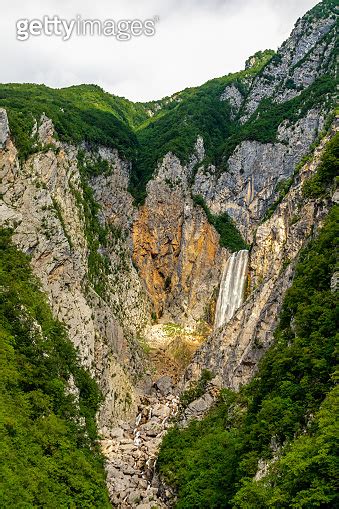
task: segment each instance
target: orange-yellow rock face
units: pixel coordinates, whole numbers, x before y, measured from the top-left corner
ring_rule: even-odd
[[[149,295],[153,303],[157,316],[161,316],[166,298],[172,284],[172,277],[179,258],[182,232],[182,221],[174,207],[164,210],[160,208],[156,211],[145,206],[140,209],[139,215],[133,226],[132,234],[133,238],[133,260],[145,284]]]
[[[145,285],[158,318],[162,317],[167,320],[190,319],[194,321],[204,318],[204,314],[212,297],[220,275],[222,253],[219,244],[219,237],[215,230],[208,222],[202,209],[194,206],[191,200],[186,198],[179,192],[174,191],[167,193],[165,204],[161,194],[157,200],[149,200],[140,210],[132,228],[133,246],[133,260]]]

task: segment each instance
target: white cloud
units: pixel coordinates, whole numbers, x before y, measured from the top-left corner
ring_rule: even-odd
[[[153,0],[104,0],[98,2],[79,0],[31,0],[25,3],[18,0],[11,0],[2,13],[0,21],[1,69],[1,82],[35,82],[57,87],[83,83],[97,83],[109,92],[136,100],[149,100],[159,98],[189,86],[198,85],[208,80],[243,68],[246,58],[258,50],[269,48],[276,49],[290,33],[296,20],[315,4],[314,0],[240,0]],[[74,37],[66,43],[56,37],[38,37],[22,42],[16,40],[15,23],[17,19],[26,18],[32,19],[55,14],[69,20],[79,13],[83,18],[114,19],[144,19],[159,15],[156,35],[150,38],[140,37],[128,42],[121,42],[103,37]]]

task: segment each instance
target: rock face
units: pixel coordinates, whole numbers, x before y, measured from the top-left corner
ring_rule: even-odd
[[[0,108],[0,149],[4,148],[6,142],[9,136],[9,126],[8,122],[7,113],[3,108]]]
[[[308,151],[310,146],[323,127],[325,114],[318,110],[310,110],[305,117],[293,124],[285,122],[278,127],[278,142],[265,144],[254,141],[243,141],[235,150],[228,161],[228,171],[219,175],[215,167],[211,166],[206,171],[202,167],[197,173],[194,184],[194,192],[203,196],[211,210],[216,214],[226,212],[233,218],[244,237],[250,242],[252,242],[254,230],[270,205],[274,202],[278,194],[278,186],[292,176],[297,164]]]
[[[188,166],[182,166],[177,158],[170,153],[165,157],[155,176],[148,185],[145,205],[141,207],[133,226],[133,260],[138,269],[139,275],[143,280],[157,316],[163,322],[173,321],[186,324],[193,323],[204,317],[209,302],[219,284],[222,262],[227,255],[227,251],[219,247],[219,235],[209,223],[203,210],[193,204],[189,183],[194,165],[199,159],[200,144],[198,139],[195,155]]]
[[[264,216],[266,211],[278,196],[279,186],[293,174],[296,165],[309,151],[310,147],[323,127],[328,110],[324,104],[307,110],[298,121],[283,121],[278,129],[275,143],[262,143],[246,140],[239,144],[227,160],[227,171],[220,174],[217,168],[211,165],[207,168],[200,167],[194,182],[194,193],[202,195],[210,208],[216,215],[226,211],[235,221],[239,229],[248,242],[252,242],[255,229]],[[336,14],[323,2],[316,13],[311,11],[298,21],[289,38],[285,41],[271,60],[256,77],[242,79],[241,83],[235,82],[225,88],[219,100],[229,102],[231,109],[231,119],[237,118],[241,125],[256,115],[260,115],[258,108],[263,99],[278,103],[283,103],[299,95],[325,74],[334,74],[335,64],[334,48],[336,37]]]
[[[311,162],[304,165],[287,195],[278,206],[270,219],[258,227],[251,252],[249,265],[250,293],[244,303],[229,322],[220,330],[215,332],[196,353],[185,375],[186,382],[198,379],[203,369],[208,369],[221,378],[224,386],[237,390],[251,379],[255,373],[260,359],[272,343],[274,331],[284,295],[292,280],[294,267],[299,252],[309,237],[321,223],[328,211],[327,207],[311,200],[305,200],[302,194],[303,182],[316,171],[325,143],[330,138],[325,138],[317,149]]]
[[[16,149],[9,135],[6,113],[0,118],[4,141],[0,156],[2,201],[0,208],[1,225],[13,227],[13,240],[20,249],[31,256],[31,265],[49,299],[54,315],[65,324],[70,338],[78,349],[82,362],[97,379],[104,395],[104,402],[97,416],[103,450],[107,458],[108,485],[112,501],[122,507],[136,507],[138,499],[142,507],[162,506],[161,500],[157,498],[158,486],[153,467],[162,436],[169,424],[167,419],[176,412],[178,401],[173,394],[173,381],[164,375],[150,389],[147,376],[141,384],[142,391],[136,390],[136,379],[141,377],[145,368],[144,355],[137,340],[149,326],[152,306],[148,295],[156,297],[158,289],[148,285],[148,268],[163,274],[159,292],[163,291],[161,314],[164,319],[196,323],[203,315],[219,281],[222,264],[228,253],[219,247],[219,235],[209,223],[202,209],[194,205],[190,195],[189,181],[193,165],[203,157],[203,141],[198,139],[191,165],[184,167],[169,153],[149,187],[149,196],[144,207],[136,212],[128,188],[130,164],[119,158],[117,152],[102,147],[95,153],[82,146],[81,151],[89,161],[98,158],[107,162],[109,171],[89,178],[88,182],[98,205],[97,220],[109,233],[107,241],[97,249],[108,263],[108,270],[101,273],[102,294],[97,291],[91,278],[90,267],[91,249],[85,203],[85,189],[79,161],[79,148],[55,141],[52,121],[43,115],[35,127],[35,136],[45,149],[29,157],[23,164],[19,163]],[[139,260],[141,247],[149,258],[146,268],[140,263],[138,274],[132,262]],[[133,422],[139,408],[142,416]],[[166,277],[172,277],[167,289]],[[156,241],[148,242],[152,234]],[[167,207],[160,207],[163,199]],[[113,437],[118,425],[120,431]],[[75,385],[70,391],[77,392]]]
[[[243,95],[241,93],[237,87],[233,84],[229,84],[224,90],[220,98],[221,101],[226,101],[230,104],[231,110],[231,119],[234,119],[236,115],[239,111],[244,99]]]
[[[140,349],[130,333],[142,329],[147,323],[147,299],[129,257],[122,261],[122,252],[128,252],[128,241],[111,239],[106,251],[110,266],[110,276],[105,279],[106,294],[105,299],[96,293],[89,279],[89,268],[88,263],[89,249],[82,203],[83,193],[78,165],[76,148],[56,142],[52,136],[53,128],[50,120],[43,117],[38,128],[38,136],[42,144],[53,142],[55,148],[31,156],[23,166],[19,166],[16,149],[10,140],[6,140],[6,147],[0,152],[1,166],[1,190],[3,197],[0,214],[2,225],[14,227],[13,240],[19,248],[30,255],[32,267],[47,294],[55,316],[65,323],[70,337],[79,351],[83,364],[90,369],[100,383],[105,399],[98,418],[100,426],[113,424],[117,418],[127,417],[134,414],[137,402],[132,375],[141,369]],[[119,196],[116,192],[116,186],[119,181],[121,202],[126,196],[127,180],[126,169],[115,152],[106,153],[113,175],[105,181],[99,178],[92,183],[98,200],[102,200],[102,221],[108,224],[118,207],[113,201],[107,206],[106,197],[114,193],[119,203]],[[6,124],[2,116],[1,132],[6,132]],[[128,363],[130,369],[123,367]],[[119,293],[115,292],[118,285]],[[133,212],[131,205],[129,211]]]
[[[166,376],[162,376],[156,383],[156,387],[163,396],[166,396],[171,393],[172,387],[172,381],[170,377],[165,375]]]
[[[102,224],[108,225],[112,233],[112,242],[108,254],[112,268],[109,272],[107,285],[110,289],[109,299],[111,311],[123,326],[124,331],[129,338],[138,337],[149,323],[150,311],[150,305],[141,282],[131,260],[131,250],[132,242],[130,231],[135,215],[132,197],[128,191],[130,164],[120,159],[116,151],[111,151],[102,147],[98,151],[100,156],[104,161],[108,161],[112,171],[107,175],[101,175],[91,178],[90,183],[94,193],[94,198],[100,206],[99,217]]]
[[[328,11],[323,17],[313,15],[309,13],[297,22],[290,36],[279,49],[276,56],[272,60],[270,64],[264,68],[264,72],[253,81],[249,95],[243,108],[241,120],[245,122],[257,109],[263,98],[270,98],[276,102],[284,102],[298,95],[313,83],[317,77],[326,72],[334,56],[332,51],[335,43],[335,22],[336,18],[333,12]]]

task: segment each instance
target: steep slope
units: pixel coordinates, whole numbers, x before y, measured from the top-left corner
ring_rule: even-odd
[[[57,134],[61,141],[79,143],[85,141],[93,145],[105,145],[109,147],[118,149],[121,154],[133,158],[137,145],[137,141],[133,131],[133,127],[148,118],[145,108],[140,104],[135,104],[125,99],[114,96],[105,92],[99,87],[95,85],[83,85],[60,89],[53,89],[43,85],[21,84],[7,84],[0,87],[0,105],[7,110],[16,144],[22,159],[39,150],[40,148],[37,130],[37,123],[43,114],[53,121]]]
[[[334,2],[324,1],[298,21],[288,40],[284,43],[271,60],[251,82],[247,92],[239,98],[237,109],[238,121],[225,142],[221,152],[221,163],[199,170],[194,183],[194,192],[204,197],[207,204],[214,213],[228,212],[235,221],[245,237],[251,242],[254,230],[270,206],[278,197],[283,184],[288,185],[297,165],[310,149],[317,136],[329,123],[328,115],[334,105],[335,70],[336,16],[334,12]],[[222,99],[232,103],[235,89],[226,87]]]
[[[213,293],[220,279],[220,268],[225,257],[225,250],[219,246],[219,236],[200,207],[196,207],[192,199],[189,184],[189,180],[193,167],[202,155],[199,151],[199,142],[188,166],[181,166],[179,159],[171,154],[165,157],[154,178],[148,183],[146,203],[140,208],[133,226],[133,259],[141,277],[144,281],[149,295],[153,303],[156,317],[163,322],[173,321],[184,324],[193,324],[206,316],[206,307],[213,297]]]
[[[136,339],[148,320],[148,302],[130,259],[125,230],[129,223],[128,207],[133,215],[132,199],[127,193],[128,169],[115,152],[104,148],[100,153],[80,152],[74,147],[55,140],[53,123],[43,116],[37,130],[39,143],[44,149],[32,155],[21,165],[18,160],[17,152],[7,132],[1,156],[1,191],[4,199],[0,208],[2,224],[13,227],[13,240],[18,247],[31,255],[31,264],[34,272],[40,279],[56,317],[65,323],[71,340],[79,350],[82,362],[96,376],[105,397],[105,404],[101,407],[99,420],[101,428],[112,424],[120,416],[134,415],[136,404],[133,377],[143,370],[142,352]],[[124,207],[124,216],[115,221],[110,208],[106,208],[107,196],[114,195],[117,203]],[[108,173],[96,178],[93,166],[102,164],[103,159]],[[95,195],[102,196],[102,209],[95,200]],[[128,358],[128,369],[123,366]],[[108,206],[114,207],[113,199]]]
[[[75,350],[68,338],[64,327],[54,319],[36,280],[32,275],[28,258],[11,244],[9,231],[1,229],[0,234],[0,333],[1,337],[0,348],[1,355],[0,372],[0,450],[1,472],[0,506],[5,507],[110,507],[105,485],[103,461],[96,443],[97,436],[95,418],[101,398],[97,385],[86,370],[81,367]]]
[[[218,157],[219,148],[232,131],[234,117],[232,105],[227,101],[219,100],[228,84],[243,86],[250,83],[253,78],[259,73],[272,56],[273,51],[269,50],[257,54],[251,65],[242,71],[212,80],[199,87],[187,89],[161,101],[153,103],[153,108],[157,108],[154,116],[136,131],[140,146],[132,178],[132,190],[137,200],[142,202],[145,197],[145,186],[152,175],[157,165],[168,152],[174,153],[180,160],[182,164],[188,163],[198,136],[203,137],[205,150],[204,159],[214,162]]]

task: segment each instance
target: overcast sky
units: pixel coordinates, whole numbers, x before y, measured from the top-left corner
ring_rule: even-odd
[[[142,101],[160,98],[187,87],[201,84],[209,79],[242,69],[246,58],[258,50],[269,48],[275,49],[288,37],[296,20],[317,3],[313,0],[98,0],[32,0],[28,1],[10,0],[2,11],[0,19],[1,82],[27,82],[44,83],[49,86],[60,87],[83,83],[95,83],[112,93],[132,99]],[[21,42],[16,39],[16,20],[23,18],[40,19],[45,15],[56,15],[69,20],[80,14],[81,18],[112,19],[144,19],[160,16],[156,26],[156,34],[152,37],[142,36],[127,42],[119,42],[113,38],[101,37],[72,37],[68,42],[56,37],[34,37]]]

